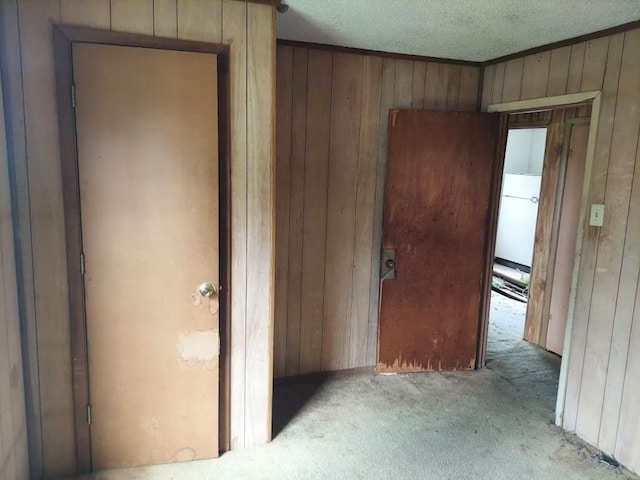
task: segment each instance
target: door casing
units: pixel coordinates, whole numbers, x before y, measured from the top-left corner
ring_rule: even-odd
[[[572,107],[591,102],[591,114],[589,124],[589,132],[578,227],[576,239],[575,252],[563,349],[565,353],[562,358],[557,397],[555,422],[557,426],[562,426],[567,385],[568,371],[568,355],[571,344],[571,333],[573,325],[578,275],[585,230],[585,225],[588,208],[588,194],[591,180],[602,98],[601,91],[584,92],[488,105],[487,112],[502,113],[505,119],[505,129],[502,140],[506,143],[506,119],[509,114],[514,113],[533,112],[545,109]],[[499,182],[492,190],[491,209],[491,217],[494,221],[490,226],[490,240],[484,274],[488,275],[493,267],[498,209],[501,190]],[[483,307],[480,325],[481,332],[478,348],[478,368],[485,364],[489,313],[490,282],[483,296],[485,302]],[[496,176],[501,175],[503,168],[504,154],[496,170]]]
[[[207,53],[218,55],[218,98],[219,216],[220,283],[223,287],[220,296],[220,383],[219,442],[221,450],[228,450],[230,443],[229,427],[230,417],[229,391],[230,379],[230,365],[229,358],[231,273],[230,268],[230,216],[229,99],[229,46],[225,45],[165,38],[60,25],[53,25],[53,35],[60,147],[64,211],[71,338],[73,400],[75,432],[76,473],[86,473],[91,471],[90,425],[87,420],[87,409],[89,393],[88,360],[84,290],[81,266],[81,237],[80,204],[73,91],[72,48],[73,43],[88,43]]]

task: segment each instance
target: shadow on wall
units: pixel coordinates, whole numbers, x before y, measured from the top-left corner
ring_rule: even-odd
[[[273,438],[277,437],[315,395],[326,381],[329,374],[325,372],[308,375],[276,379],[274,383],[273,410]]]

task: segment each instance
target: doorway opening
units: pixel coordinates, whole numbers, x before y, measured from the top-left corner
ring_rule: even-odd
[[[503,172],[493,270],[490,315],[490,338],[494,333],[510,334],[523,339],[536,226],[541,182],[547,132],[547,127],[514,127],[508,129]]]
[[[508,114],[506,144],[500,187],[491,284],[487,349],[487,361],[518,362],[520,350],[540,347],[562,357],[568,315],[571,281],[578,230],[589,135],[591,105],[580,105],[533,112]],[[560,378],[560,359],[545,372]]]

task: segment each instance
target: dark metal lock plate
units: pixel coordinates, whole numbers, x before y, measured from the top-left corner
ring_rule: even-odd
[[[394,279],[396,275],[395,267],[396,267],[396,249],[388,249],[384,248],[381,252],[380,279]]]

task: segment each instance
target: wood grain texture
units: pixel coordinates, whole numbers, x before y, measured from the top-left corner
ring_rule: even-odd
[[[70,25],[77,25],[103,29],[110,29],[111,24],[110,9],[110,0],[104,0],[87,2],[86,0],[60,0],[60,17],[62,23]]]
[[[428,63],[425,81],[425,93],[424,108],[428,110],[444,110],[447,104],[448,82],[448,76],[449,70],[448,65],[436,63]],[[402,105],[394,103],[393,107],[399,107]]]
[[[307,84],[308,50],[304,48],[293,48],[292,85],[291,141],[290,154],[290,187],[288,265],[286,356],[285,373],[289,375],[296,374],[299,370],[301,314],[303,238],[304,204],[305,194],[304,190],[307,119]]]
[[[390,114],[389,153],[385,191],[383,226],[383,248],[396,249],[396,278],[382,281],[377,370],[384,372],[437,371],[475,369],[481,297],[485,285],[482,278],[488,238],[485,234],[498,137],[499,115],[457,112],[451,113],[393,109]],[[467,282],[458,282],[458,278],[468,278]],[[438,275],[424,275],[435,271]]]
[[[640,443],[637,436],[637,413],[631,413],[640,398],[635,377],[639,364],[637,356],[640,319],[638,315],[637,240],[636,186],[640,175],[637,156],[639,130],[637,109],[640,71],[638,63],[640,28],[551,50],[546,96],[602,89],[601,108],[596,136],[595,152],[589,178],[587,204],[605,203],[605,226],[601,228],[584,225],[584,238],[577,248],[579,259],[569,350],[564,352],[568,377],[561,424],[569,431],[576,431],[580,436],[636,471],[640,471]],[[497,74],[504,66],[503,62],[496,65]]]
[[[535,237],[526,318],[523,338],[528,341],[542,346],[546,346],[546,327],[548,320],[548,312],[544,310],[551,294],[553,273],[552,275],[554,252],[554,231],[559,206],[558,185],[562,180],[563,149],[565,133],[566,110],[555,110],[551,122],[547,130],[538,211],[535,233]]]
[[[571,54],[571,47],[569,46],[552,50],[549,69],[549,75],[546,84],[546,95],[549,96],[561,95],[567,93],[567,83]]]
[[[411,108],[412,103],[413,83],[413,62],[405,60],[396,60],[396,73],[394,85],[394,104],[402,108]]]
[[[14,201],[16,237],[17,241],[14,245],[18,280],[18,298],[22,319],[22,344],[24,360],[25,401],[27,409],[27,420],[30,473],[36,477],[43,477],[43,454],[41,408],[37,338],[37,321],[35,309],[34,279],[30,214],[29,183],[27,169],[27,152],[25,138],[23,78],[17,1],[13,0],[0,3],[3,38],[3,54],[0,58],[4,74],[3,78],[4,106],[8,121],[6,125],[6,145],[9,157],[13,159],[13,173]]]
[[[117,31],[153,35],[154,20],[153,15],[153,0],[139,0],[135,1],[125,0],[111,0],[111,29]]]
[[[18,298],[14,251],[14,229],[12,216],[7,141],[4,116],[0,120],[0,391],[0,454],[3,461],[0,467],[0,475],[8,480],[20,480],[29,478],[29,463],[27,453],[27,426],[26,419],[20,332]],[[0,111],[4,111],[3,96],[0,92]]]
[[[59,155],[53,50],[50,46],[51,38],[51,23],[60,22],[58,2],[19,2],[19,7],[26,139],[34,274],[35,312],[39,312],[38,325],[38,353],[40,369],[40,390],[43,437],[44,466],[46,473],[53,476],[75,471],[75,455],[73,425],[73,405],[71,391],[71,356],[66,262],[64,234],[64,220]]]
[[[351,303],[349,366],[356,367],[367,363],[369,312],[371,306],[369,296],[373,249],[373,229],[375,194],[375,177],[377,162],[376,156],[380,131],[379,118],[382,75],[382,58],[370,56],[364,58],[363,88],[357,172],[354,252],[352,280],[353,287]],[[424,92],[423,84],[419,83],[421,88],[418,89],[418,95]]]
[[[628,237],[626,231],[635,165],[640,125],[640,109],[625,108],[625,105],[640,105],[640,30],[626,33],[619,81],[616,114],[611,143],[611,148],[604,202],[607,212],[600,235],[589,321],[584,361],[585,365],[598,365],[591,369],[583,369],[576,432],[592,444],[598,443],[601,413],[607,376],[613,326],[616,321],[617,296],[627,292],[627,286],[620,284],[623,255],[626,240],[632,240],[634,232]]]
[[[221,42],[222,36],[222,0],[177,0],[177,25],[178,37],[182,39],[193,40],[215,43]]]
[[[247,143],[247,84],[248,80],[247,63],[247,13],[246,6],[234,1],[223,3],[223,41],[230,45],[230,60],[229,64],[231,81],[230,86],[231,176],[231,293],[231,368],[230,403],[231,407],[229,427],[230,431],[230,443],[232,449],[243,448],[245,443],[245,423],[246,385],[245,378],[247,366],[245,353],[248,336],[248,325],[250,321],[247,312],[247,284],[250,280],[247,273],[247,250],[250,240],[247,235],[247,199],[250,189],[247,183],[247,164],[248,160]]]
[[[564,425],[567,430],[575,431],[587,334],[588,318],[590,308],[599,238],[598,228],[586,227],[583,243],[576,295],[573,329],[571,333],[571,345],[569,351],[567,389],[565,402]],[[624,34],[611,37],[610,47],[602,94],[601,118],[597,133],[595,156],[593,161],[589,191],[588,203],[603,203],[606,185],[607,171],[611,150],[611,142],[615,118]]]
[[[551,52],[547,51],[542,53],[525,57],[524,62],[522,78],[522,83],[520,100],[543,97],[545,96],[551,56]]]
[[[457,110],[458,106],[458,99],[460,90],[461,72],[461,66],[457,65],[449,65],[448,68],[447,94],[446,107],[446,111],[453,111]]]
[[[461,111],[476,111],[477,107],[478,92],[480,76],[480,72],[477,68],[461,66],[460,81],[456,110]]]
[[[291,171],[291,139],[292,121],[291,117],[293,92],[293,47],[279,47],[277,57],[277,110],[276,131],[277,135],[276,190],[276,268],[275,317],[274,342],[279,348],[274,349],[274,376],[279,377],[284,376],[286,372],[286,356],[288,307],[289,223]]]
[[[380,270],[382,239],[382,224],[384,193],[384,184],[386,176],[386,167],[388,144],[388,130],[389,112],[393,105],[393,90],[395,75],[395,61],[384,58],[381,83],[381,96],[379,120],[380,128],[378,138],[378,146],[376,164],[376,186],[374,210],[373,253],[370,292],[370,310],[367,357],[367,365],[375,365],[378,345],[377,338],[378,332],[380,282]],[[433,87],[428,87],[425,83],[425,109],[430,107],[426,104],[435,98]],[[427,63],[427,72],[429,72],[429,67],[434,64]],[[430,98],[426,97],[428,91]],[[427,83],[429,77],[427,73]]]
[[[173,38],[178,38],[177,13],[177,0],[154,0],[153,10],[154,18],[154,35],[157,36]]]
[[[268,5],[247,4],[247,184],[250,189],[247,202],[247,261],[247,327],[245,385],[245,446],[261,445],[271,440],[273,365],[273,325],[275,258],[275,106],[276,32],[275,9]]]
[[[357,188],[357,178],[359,138],[361,120],[360,113],[362,98],[362,71],[363,57],[340,53],[334,55],[333,73],[331,129],[329,167],[327,230],[325,275],[325,306],[324,311],[322,368],[328,370],[337,370],[349,367],[350,323],[344,319],[351,319],[352,275],[353,268]],[[411,73],[406,87],[410,96],[411,86]],[[413,67],[409,61],[408,66]]]
[[[427,65],[425,62],[415,61],[413,69],[412,92],[412,98],[411,109],[423,109],[425,105],[425,81]],[[478,69],[474,67],[468,67],[473,71],[478,71]]]
[[[282,313],[293,306],[294,315],[278,313],[276,317],[275,376],[293,375],[338,368],[353,368],[374,365],[376,352],[379,285],[379,253],[381,238],[382,197],[385,172],[388,110],[398,105],[421,109],[446,109],[449,90],[449,65],[399,60],[372,55],[354,55],[339,57],[340,70],[348,69],[356,81],[345,94],[344,73],[336,72],[336,52],[318,48],[307,48],[278,45],[279,102],[285,102],[279,109],[286,124],[278,135],[278,233],[277,310]],[[454,91],[455,107],[476,109],[480,69],[462,65]],[[338,85],[343,98],[361,98],[354,104],[344,106],[336,104],[336,75],[341,75]],[[349,220],[339,230],[336,226],[335,211],[347,214]],[[298,74],[293,73],[293,48],[307,53],[299,56]],[[327,274],[327,268],[340,271],[339,278]],[[348,136],[341,130],[351,123],[355,124]],[[304,163],[296,166],[290,163],[297,155]],[[337,265],[333,259],[340,255],[345,265]],[[340,334],[342,343],[336,343],[335,328]],[[289,112],[299,112],[293,121]],[[330,151],[334,162],[329,169]],[[339,178],[346,172],[350,179]]]
[[[508,61],[505,66],[504,82],[502,90],[501,102],[508,102],[520,99],[520,95],[522,87],[522,83],[524,64],[524,58],[519,58]]]
[[[324,308],[327,207],[328,198],[329,146],[330,138],[333,53],[310,49],[308,57],[307,116],[307,128],[304,176],[304,223],[302,244],[302,281],[300,349],[300,374],[322,371],[322,355]]]

